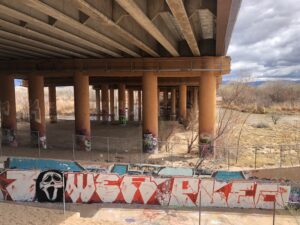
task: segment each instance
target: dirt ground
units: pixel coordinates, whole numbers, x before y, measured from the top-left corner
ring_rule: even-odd
[[[199,224],[199,211],[196,209],[184,209],[160,208],[153,206],[118,205],[106,204],[67,204],[67,213],[63,216],[62,204],[51,204],[31,203],[29,207],[26,203],[20,203],[16,204],[6,203],[0,203],[0,225],[32,224],[37,225],[41,224],[46,225],[83,225],[87,224],[96,225],[106,224],[125,225],[129,224],[136,225],[186,225]],[[221,209],[211,209],[203,208],[201,211],[201,224],[210,225],[238,225],[245,224],[249,225],[266,224],[273,224],[272,211],[263,210]],[[292,216],[288,211],[276,210],[275,224],[286,225],[297,225],[300,217]]]
[[[2,147],[0,154],[6,156],[14,156],[12,155],[63,159],[102,162],[108,161],[112,162],[149,163],[178,166],[194,166],[198,160],[198,150],[196,146],[190,154],[187,154],[187,139],[191,136],[191,131],[186,130],[183,126],[177,122],[167,121],[159,121],[159,130],[160,138],[164,141],[159,142],[160,150],[158,154],[150,155],[142,153],[142,138],[141,140],[142,127],[139,122],[130,123],[125,126],[114,123],[105,123],[98,121],[92,121],[92,152],[87,152],[79,151],[76,145],[74,147],[74,121],[63,118],[56,124],[47,124],[47,141],[48,149],[39,151],[30,145],[30,130],[28,122],[18,122],[18,136],[19,148],[13,148]],[[235,112],[238,118],[232,126],[231,132],[223,135],[217,143],[216,152],[217,156],[204,161],[202,166],[211,169],[249,169],[254,168],[256,163],[256,168],[266,168],[287,167],[300,165],[300,115],[282,115],[276,125],[272,124],[271,115],[253,114],[248,117],[248,114]],[[264,124],[264,128],[257,128],[257,124]],[[242,127],[243,119],[247,117],[249,118]]]

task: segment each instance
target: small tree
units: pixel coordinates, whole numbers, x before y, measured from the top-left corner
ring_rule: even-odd
[[[271,116],[272,121],[274,125],[277,125],[278,121],[281,119],[280,115],[276,114],[277,113],[272,113]]]

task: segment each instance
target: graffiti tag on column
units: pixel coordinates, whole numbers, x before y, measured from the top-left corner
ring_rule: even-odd
[[[31,104],[30,110],[31,108],[30,114],[31,116],[31,120],[37,123],[41,123],[41,113],[39,104],[39,100],[37,99],[36,99],[32,101]]]
[[[1,102],[1,114],[5,116],[9,116],[10,114],[10,106],[9,101],[3,101],[5,102]]]

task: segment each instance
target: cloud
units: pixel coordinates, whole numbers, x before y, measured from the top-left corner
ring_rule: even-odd
[[[243,0],[242,4],[235,28],[229,48],[228,53],[232,58],[232,68],[231,77],[248,76],[254,79],[266,80],[271,79],[283,79],[300,80],[300,5],[294,0]]]

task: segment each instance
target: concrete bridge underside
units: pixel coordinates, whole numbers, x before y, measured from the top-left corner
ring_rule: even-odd
[[[114,90],[118,88],[119,121],[123,120],[126,102],[128,100],[129,120],[132,120],[133,91],[138,91],[139,117],[143,122],[143,138],[155,142],[158,137],[158,93],[164,92],[164,99],[171,95],[171,119],[186,120],[187,102],[193,99],[194,104],[198,106],[199,116],[199,129],[200,137],[213,139],[215,128],[216,106],[216,90],[224,75],[229,73],[231,60],[226,54],[241,2],[240,0],[106,0],[0,0],[0,80],[1,124],[5,143],[16,146],[16,115],[14,79],[23,79],[29,91],[30,118],[32,137],[44,146],[46,139],[44,87],[49,86],[50,120],[56,123],[56,86],[74,86],[75,111],[75,134],[82,136],[83,148],[88,150],[87,144],[91,135],[89,104],[89,86],[92,85],[96,92],[97,111],[100,111],[100,92],[101,96],[103,117],[106,121],[110,115],[111,120],[115,120],[112,110],[115,101]],[[124,97],[127,88],[128,98]]]

